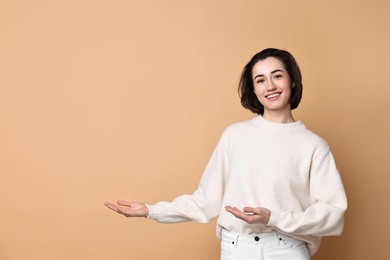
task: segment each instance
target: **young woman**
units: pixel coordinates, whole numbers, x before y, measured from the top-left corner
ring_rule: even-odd
[[[197,190],[191,195],[181,195],[171,202],[159,202],[154,205],[119,200],[117,204],[105,203],[108,208],[128,217],[144,217],[167,223],[194,221],[205,223],[218,216],[217,227],[217,235],[221,240],[221,260],[256,259],[272,260],[277,259],[308,259],[318,250],[322,237],[341,234],[344,223],[344,214],[347,208],[347,201],[342,182],[330,149],[326,141],[306,128],[302,122],[294,119],[291,111],[299,106],[302,94],[302,80],[300,70],[293,56],[287,51],[269,48],[257,53],[243,69],[239,85],[239,90],[242,106],[257,114],[253,119],[231,125],[224,132],[207,165]]]

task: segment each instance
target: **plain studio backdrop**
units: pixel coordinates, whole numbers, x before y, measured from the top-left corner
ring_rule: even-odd
[[[269,46],[289,50],[297,59],[303,74],[304,97],[300,106],[293,115],[327,140],[330,145],[345,184],[349,202],[345,230],[341,237],[326,237],[314,260],[390,259],[390,249],[388,245],[390,180],[389,156],[390,140],[389,104],[390,92],[389,62],[390,58],[390,3],[384,0],[339,1],[287,0],[202,1],[178,0],[56,0],[0,0],[0,260],[131,259],[219,259],[219,242],[215,236],[215,221],[209,224],[187,223],[169,225],[143,219],[127,219],[103,207],[103,202],[124,199],[153,203],[162,200],[170,200],[183,193],[192,193],[224,128],[232,123],[252,118],[253,114],[240,106],[237,90],[238,79],[244,65],[257,52]]]

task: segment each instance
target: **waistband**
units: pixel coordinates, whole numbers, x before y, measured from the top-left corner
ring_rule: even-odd
[[[222,240],[234,242],[236,243],[241,242],[245,242],[266,243],[273,243],[279,241],[283,239],[287,236],[275,231],[256,234],[240,234],[232,232],[230,232],[224,229],[222,229]]]

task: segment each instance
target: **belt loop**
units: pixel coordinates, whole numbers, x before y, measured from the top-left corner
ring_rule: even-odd
[[[281,234],[277,231],[273,232],[275,233],[275,236],[277,240],[278,243],[278,247],[279,246],[282,240],[282,238]]]
[[[239,239],[239,235],[238,233],[235,237],[235,241],[232,243],[234,243],[234,247],[237,248],[238,247]]]

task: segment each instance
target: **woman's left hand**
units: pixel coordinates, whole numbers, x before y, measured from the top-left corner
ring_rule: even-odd
[[[266,208],[256,207],[257,208],[249,207],[245,207],[242,211],[235,207],[227,206],[224,209],[234,215],[236,217],[248,223],[249,224],[266,224],[269,222],[271,214],[270,210]]]

